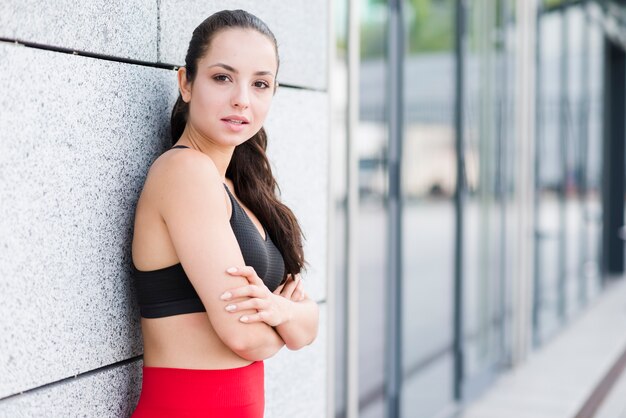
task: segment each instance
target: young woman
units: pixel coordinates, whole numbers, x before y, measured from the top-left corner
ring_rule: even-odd
[[[305,294],[299,274],[305,263],[301,241],[302,232],[294,215],[275,195],[276,184],[266,154],[267,137],[263,125],[278,84],[276,80],[279,64],[277,43],[273,34],[260,19],[242,10],[224,10],[210,16],[194,30],[183,66],[178,71],[179,97],[172,112],[171,128],[174,146],[156,159],[149,169],[135,212],[131,270],[139,301],[144,348],[142,388],[140,398],[132,417],[218,417],[263,418],[265,404],[263,360],[272,356],[285,345],[292,350],[297,350],[313,342],[318,332],[319,311],[316,303]]]

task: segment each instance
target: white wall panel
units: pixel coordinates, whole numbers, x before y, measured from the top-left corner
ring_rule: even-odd
[[[132,0],[124,1],[116,0],[103,2],[93,1],[84,1],[58,0],[46,2],[31,0],[3,0],[0,4],[0,37],[27,41],[54,47],[70,48],[74,50],[153,62],[157,61],[158,17],[157,0]]]
[[[185,65],[185,58],[193,30],[212,13],[224,9],[243,9],[256,15],[265,22],[277,38],[280,58],[281,62],[278,75],[278,82],[315,89],[326,89],[327,83],[328,14],[327,10],[329,2],[325,1],[294,0],[287,2],[276,0],[261,1],[243,0],[210,1],[198,0],[185,1],[184,6],[179,2],[170,0],[161,0],[160,5],[160,33],[159,44],[161,61],[178,65]]]
[[[132,397],[132,382],[136,382],[136,369],[125,371],[128,366],[115,367],[111,372],[123,387],[88,399],[77,389],[84,385],[87,394],[100,383],[109,384],[108,372],[98,372],[84,376],[80,374],[142,354],[139,315],[128,274],[134,208],[149,165],[169,144],[169,115],[177,93],[175,71],[61,53],[0,42],[0,203],[0,295],[0,377],[0,398],[54,382],[51,386],[0,401],[0,415],[23,409],[39,416],[44,409],[57,417],[70,401],[80,411],[100,411],[98,416],[123,416],[126,406],[117,404],[122,393]],[[325,299],[326,280],[324,276],[326,259],[328,114],[327,93],[280,87],[266,123],[269,139],[268,154],[285,203],[295,212],[306,234],[305,255],[311,264],[304,286],[315,301]],[[291,374],[291,363],[306,367],[316,364],[319,397],[306,399],[323,404],[325,383],[318,377],[325,372],[325,354],[321,351],[326,325],[320,325],[320,342],[300,352],[280,353],[281,360],[272,360],[271,372],[287,384],[300,385],[311,376]],[[269,390],[268,399],[281,397]],[[62,380],[78,374],[78,379]]]
[[[130,416],[139,399],[142,373],[141,368],[142,364],[140,360],[131,363],[68,379],[62,382],[4,400],[0,404],[0,417],[15,418],[56,418],[63,417],[126,418]]]
[[[1,64],[0,91],[0,202],[0,292],[2,299],[0,312],[0,397],[135,356],[142,353],[138,315],[127,274],[135,203],[149,163],[163,146],[167,130],[167,118],[177,90],[171,87],[172,71],[59,53],[3,43],[0,47]]]

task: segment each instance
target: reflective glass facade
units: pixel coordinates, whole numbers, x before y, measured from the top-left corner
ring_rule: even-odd
[[[622,140],[606,130],[606,46],[611,40],[601,22],[596,2],[537,1],[532,63],[534,134],[522,138],[519,97],[521,61],[519,0],[464,0],[348,1],[333,2],[336,42],[333,60],[333,136],[334,219],[335,325],[334,412],[336,417],[451,417],[461,402],[473,399],[489,387],[500,372],[515,365],[515,352],[525,343],[516,338],[516,317],[528,317],[530,350],[538,350],[601,293],[607,274],[603,269],[607,177],[603,159],[609,142]],[[528,277],[519,278],[515,262],[525,242],[518,232],[520,194],[526,185],[531,191]],[[529,179],[520,178],[520,149],[531,142],[533,152]],[[516,303],[516,280],[527,280],[531,290],[528,311]],[[624,176],[624,169],[617,165],[614,174]],[[358,199],[350,200],[350,190],[356,190]]]

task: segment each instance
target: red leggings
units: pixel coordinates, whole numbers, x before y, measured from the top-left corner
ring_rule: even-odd
[[[249,365],[236,368],[211,370],[162,367],[143,367],[143,377],[140,398],[131,418],[169,418],[173,417],[188,418],[212,417],[227,418],[263,418],[265,404],[264,391],[264,361],[255,361]]]

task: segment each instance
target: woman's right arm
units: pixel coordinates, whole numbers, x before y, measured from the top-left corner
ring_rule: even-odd
[[[263,322],[246,324],[239,321],[237,317],[224,309],[227,304],[249,299],[243,296],[226,302],[219,298],[224,291],[249,283],[244,277],[230,275],[226,269],[232,266],[245,264],[237,239],[230,225],[226,200],[227,196],[222,179],[215,165],[209,157],[198,152],[187,152],[173,154],[162,164],[153,168],[158,178],[157,204],[161,216],[166,225],[174,247],[183,268],[205,307],[210,321],[219,338],[236,354],[252,361],[271,357],[284,345],[284,341],[272,327]],[[256,313],[255,309],[241,310],[241,314]]]

